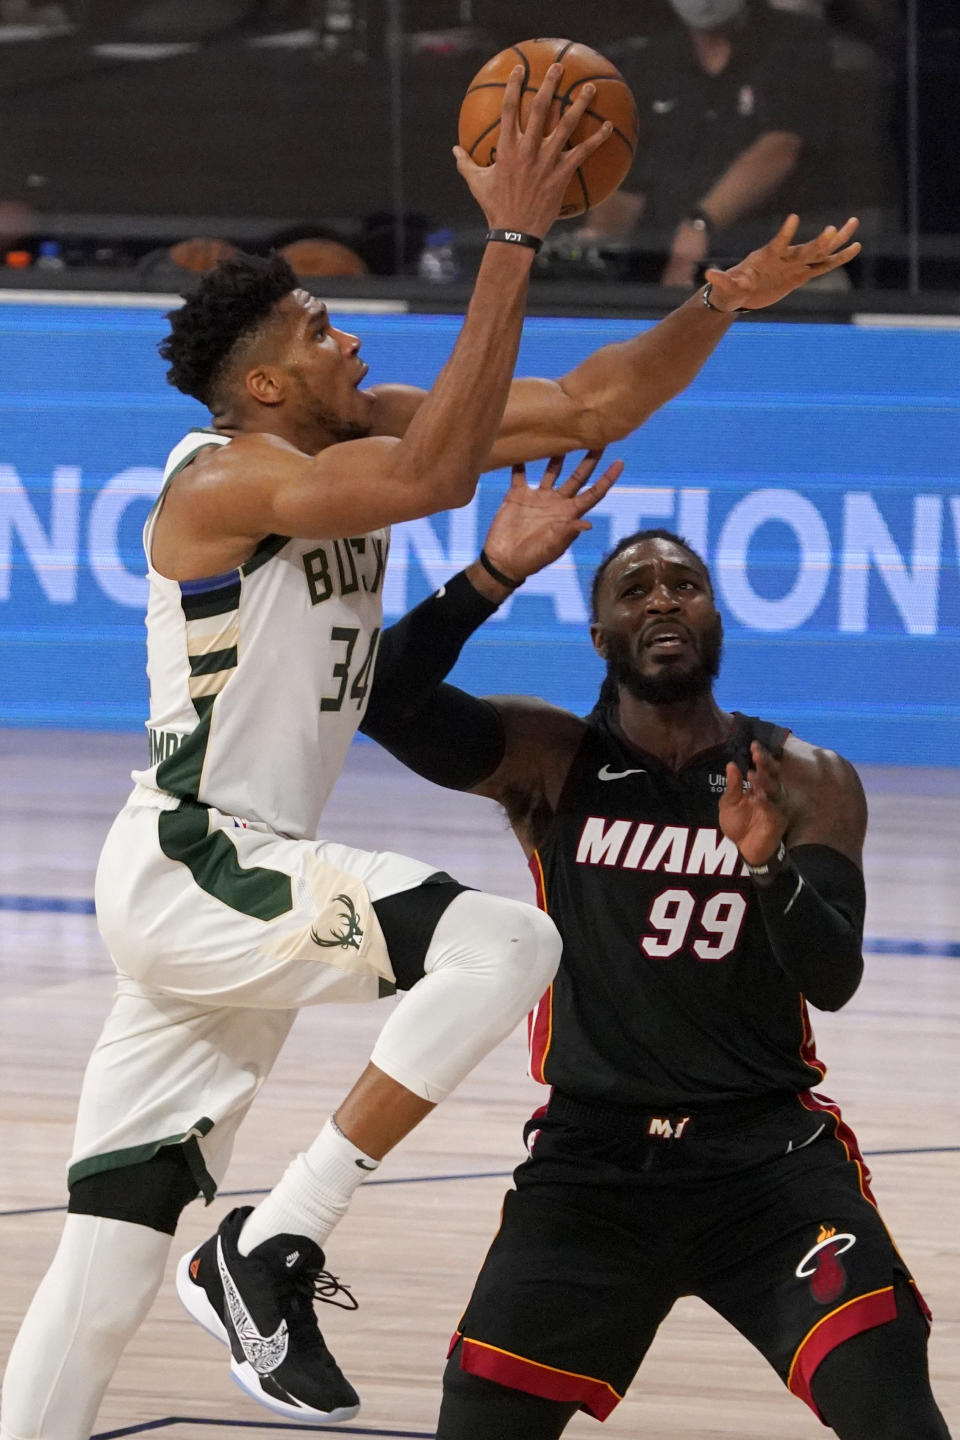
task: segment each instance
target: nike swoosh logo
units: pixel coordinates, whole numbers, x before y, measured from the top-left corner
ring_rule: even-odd
[[[786,1153],[791,1153],[800,1149],[804,1148],[814,1142],[825,1129],[825,1121],[808,1139],[795,1146],[792,1140],[788,1142]]]
[[[357,1158],[355,1160],[355,1165],[365,1171],[375,1171],[378,1167],[378,1163],[366,1163],[363,1159]]]
[[[229,1316],[244,1355],[255,1372],[264,1375],[276,1370],[286,1357],[288,1349],[288,1329],[286,1319],[282,1319],[276,1331],[270,1336],[263,1335],[254,1322],[239,1293],[224,1259],[221,1240],[218,1236],[217,1247],[217,1260]]]
[[[598,778],[602,781],[610,781],[625,778],[634,774],[638,774],[647,773],[646,769],[642,768],[629,769],[621,771],[611,771],[609,765],[605,764],[598,773]]]

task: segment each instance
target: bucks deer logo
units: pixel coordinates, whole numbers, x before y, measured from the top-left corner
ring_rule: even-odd
[[[341,894],[334,897],[335,901],[340,903],[345,907],[340,913],[338,917],[342,923],[342,928],[339,933],[332,929],[329,938],[322,938],[317,932],[316,927],[311,927],[310,934],[311,938],[318,946],[326,948],[359,949],[364,933],[363,929],[359,921],[357,909],[349,896]]]

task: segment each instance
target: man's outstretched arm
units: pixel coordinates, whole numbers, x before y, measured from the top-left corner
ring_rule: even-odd
[[[489,599],[471,582],[468,571],[461,571],[382,634],[368,705],[360,729],[417,774],[447,788],[470,791],[496,771],[504,757],[506,742],[502,719],[494,704],[443,682],[469,638],[496,610],[498,601]]]
[[[705,304],[703,288],[654,327],[628,340],[600,348],[558,381],[518,378],[512,383],[500,431],[490,456],[489,469],[580,448],[599,449],[629,434],[692,381],[726,333],[737,310],[766,308],[812,279],[845,265],[861,251],[859,243],[851,241],[859,222],[852,218],[839,230],[829,225],[813,240],[801,245],[792,244],[800,221],[792,214],[771,241],[727,271],[708,270],[709,305]]]
[[[561,460],[553,460],[537,487],[528,487],[522,467],[516,467],[511,486],[489,530],[482,553],[488,564],[476,560],[384,632],[362,730],[419,775],[448,788],[469,790],[501,800],[519,786],[537,790],[543,768],[550,769],[553,755],[544,757],[543,737],[559,731],[575,745],[581,722],[531,697],[478,698],[444,682],[469,638],[524,579],[559,557],[582,531],[591,528],[583,517],[607,492],[622,471],[622,462],[614,462],[591,487],[584,489],[600,457],[593,452],[558,486]]]

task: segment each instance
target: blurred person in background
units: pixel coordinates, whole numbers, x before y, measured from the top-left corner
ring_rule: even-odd
[[[766,0],[774,10],[803,14],[819,20],[827,19],[837,32],[864,42],[876,51],[884,51],[888,49],[897,31],[899,15],[897,0]]]
[[[830,132],[831,68],[827,28],[809,17],[772,10],[761,0],[668,0],[679,22],[629,50],[617,61],[636,96],[648,133],[623,188],[590,212],[578,238],[582,241],[637,240],[658,254],[656,277],[665,285],[690,286],[707,258],[741,241],[742,234],[787,208],[815,216],[832,197],[824,173],[823,143]]]

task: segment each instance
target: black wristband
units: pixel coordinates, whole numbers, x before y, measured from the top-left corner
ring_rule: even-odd
[[[702,297],[704,306],[715,313],[726,315],[736,315],[748,312],[743,306],[732,311],[724,311],[715,306],[711,302],[710,297],[713,287],[713,282],[708,282],[702,289]]]
[[[747,869],[752,876],[775,876],[783,866],[787,856],[786,848],[781,840],[776,851],[762,864],[756,865],[745,862]]]
[[[541,248],[543,243],[542,239],[523,231],[506,229],[491,229],[486,232],[484,239],[488,243],[492,241],[509,243],[524,246],[538,252]]]
[[[511,589],[519,588],[523,581],[518,581],[509,577],[492,564],[484,549],[480,549],[479,562],[488,574],[499,583]]]

